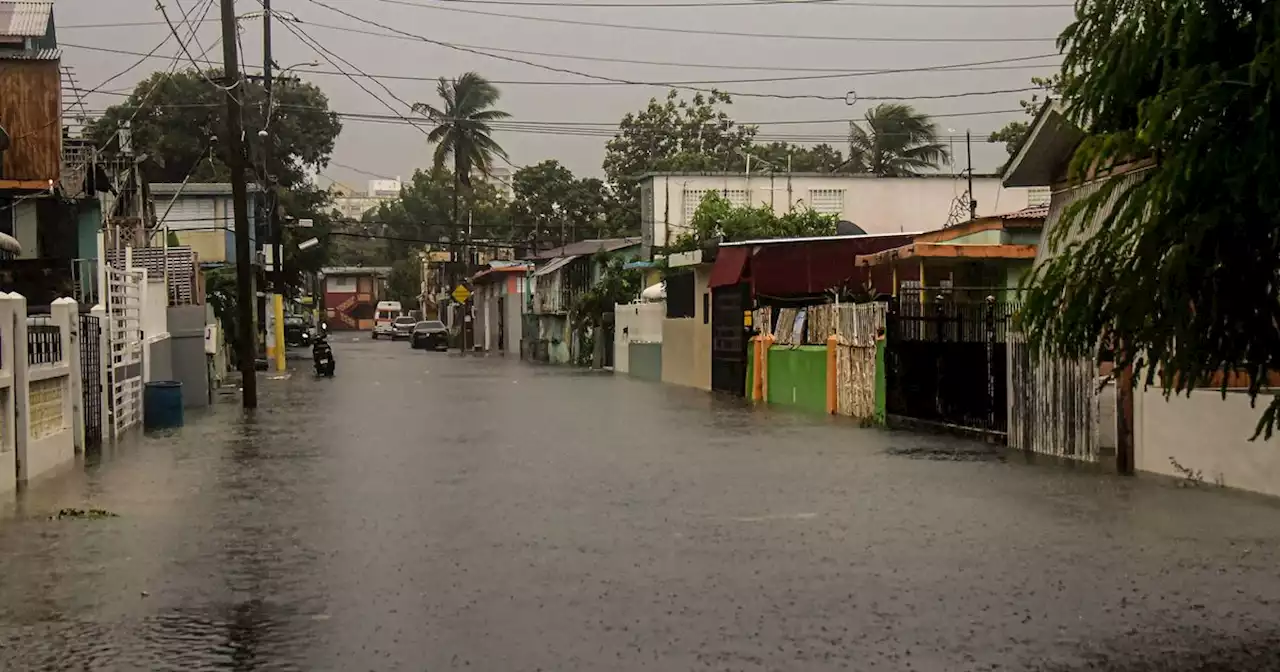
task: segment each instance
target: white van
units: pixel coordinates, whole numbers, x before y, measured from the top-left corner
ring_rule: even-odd
[[[394,337],[394,330],[393,325],[396,318],[401,316],[403,311],[400,302],[394,301],[379,301],[376,307],[372,337],[375,341],[380,335],[390,339]]]

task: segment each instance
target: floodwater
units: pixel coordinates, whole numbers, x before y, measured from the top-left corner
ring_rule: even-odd
[[[26,490],[0,519],[0,670],[1078,670],[1280,670],[1280,504],[1227,491],[1005,460],[985,447],[956,440],[856,428],[850,421],[758,408],[698,392],[618,377],[504,360],[412,351],[403,342],[336,342],[337,378],[319,381],[303,369],[287,380],[262,380],[261,409],[245,420],[233,399],[189,419],[186,428],[110,448],[78,468]],[[106,509],[118,518],[50,520],[63,507]]]

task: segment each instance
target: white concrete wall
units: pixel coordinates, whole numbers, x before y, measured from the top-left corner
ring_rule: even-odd
[[[18,477],[17,466],[15,405],[16,401],[15,374],[15,347],[16,319],[22,319],[25,323],[25,308],[20,299],[11,298],[9,294],[0,291],[0,502],[10,499],[16,491]]]
[[[749,179],[743,175],[676,175],[652,177],[653,222],[643,222],[645,243],[659,247],[689,229],[691,224],[685,217],[685,191],[699,201],[706,190],[731,191],[731,201],[747,191],[747,203],[772,207],[775,212],[786,213],[792,205],[827,211],[860,226],[868,233],[918,232],[939,229],[946,225],[958,198],[962,196],[968,185],[963,177],[939,176],[904,178],[881,178],[864,176],[797,174],[788,179],[784,176],[754,175]],[[979,216],[1017,211],[1027,207],[1030,190],[1025,188],[1004,188],[996,177],[980,177],[973,180]],[[810,198],[813,190],[844,190],[838,214]]]
[[[61,332],[61,360],[29,366],[26,351],[27,325],[24,300],[20,295],[10,294],[15,316],[13,333],[16,353],[14,358],[16,401],[16,448],[18,464],[17,479],[27,483],[74,462],[75,448],[76,407],[73,403],[74,386],[71,379],[75,371],[71,363],[79,359],[78,344],[72,335],[77,312],[76,301],[67,298],[55,300],[51,306],[50,324],[58,326]]]
[[[1183,478],[1188,475],[1174,466],[1174,462],[1186,469],[1200,474],[1205,482],[1280,497],[1280,439],[1249,441],[1257,422],[1271,397],[1259,396],[1257,406],[1251,407],[1248,396],[1242,392],[1229,392],[1224,400],[1219,391],[1211,389],[1194,390],[1190,397],[1175,396],[1166,401],[1158,388],[1135,392],[1135,465],[1138,470]]]
[[[619,304],[615,305],[614,354],[614,371],[624,373],[629,373],[629,343],[636,342],[661,343],[663,336],[663,323],[665,316],[665,302],[641,303]]]

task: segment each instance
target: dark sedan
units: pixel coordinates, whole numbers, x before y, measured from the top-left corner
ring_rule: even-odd
[[[448,350],[448,329],[441,321],[420,321],[415,325],[410,337],[410,345],[414,349]]]

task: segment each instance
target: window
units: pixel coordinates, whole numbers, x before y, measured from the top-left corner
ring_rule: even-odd
[[[695,190],[686,190],[683,194],[684,223],[686,227],[690,226],[697,208],[708,193],[717,193],[735,207],[750,205],[750,191],[743,189],[715,189]]]
[[[809,194],[810,207],[816,212],[824,214],[841,215],[844,210],[845,189],[810,189]]]
[[[327,280],[327,286],[330,292],[351,292],[355,290],[356,282],[356,278],[352,276],[330,276]]]
[[[1051,195],[1050,187],[1045,186],[1033,187],[1028,190],[1028,207],[1036,207],[1049,206]]]

